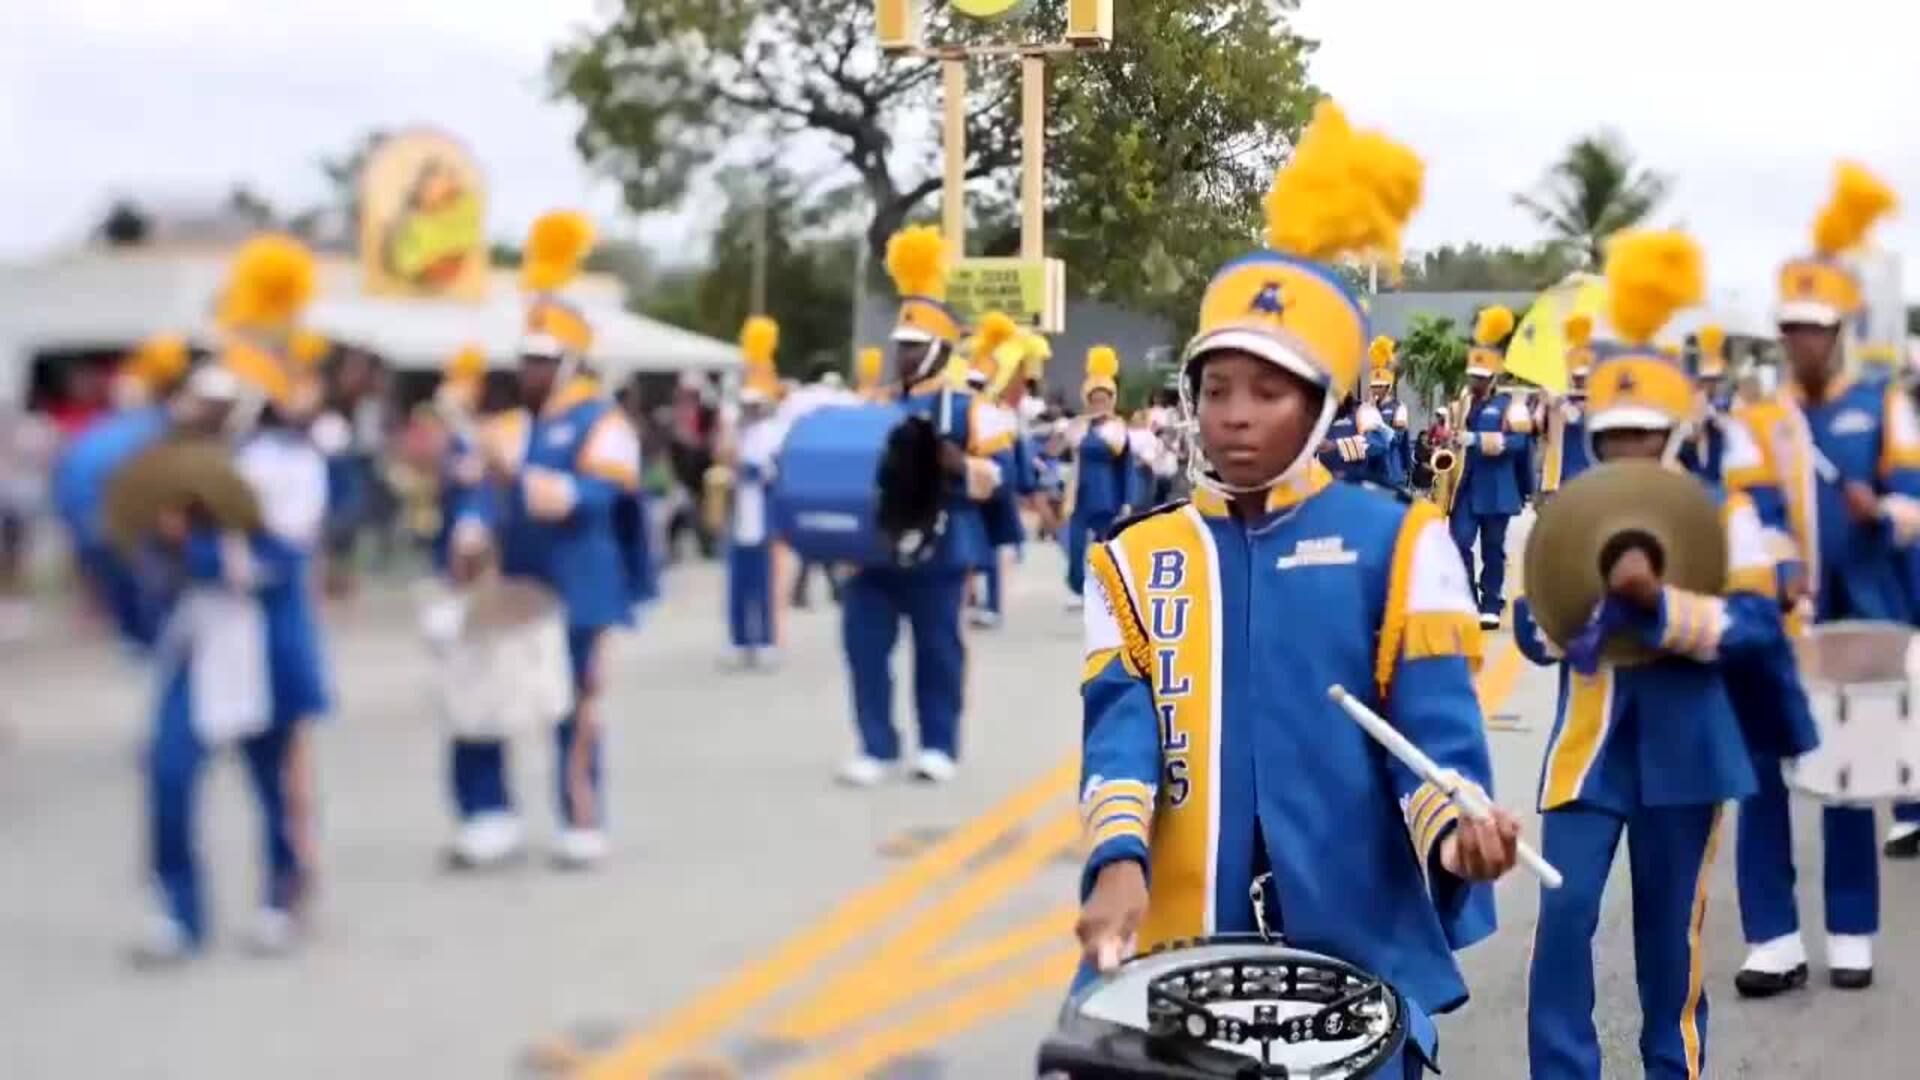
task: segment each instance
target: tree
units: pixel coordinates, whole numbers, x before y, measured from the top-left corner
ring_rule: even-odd
[[[1402,380],[1415,391],[1422,403],[1429,405],[1452,398],[1465,387],[1468,346],[1464,336],[1449,318],[1417,314],[1411,318],[1408,331],[1399,343]]]
[[[1135,0],[1121,9],[1113,50],[1058,57],[1051,64],[1047,193],[1055,252],[1070,260],[1074,291],[1190,312],[1199,290],[1218,264],[1255,243],[1257,197],[1306,118],[1315,95],[1305,80],[1311,43],[1292,33],[1287,20],[1296,0],[1227,0],[1203,6],[1172,0]],[[849,0],[626,0],[610,24],[556,52],[550,67],[555,93],[581,105],[584,119],[575,141],[587,161],[619,182],[629,207],[641,211],[676,205],[696,176],[748,140],[764,140],[778,152],[826,136],[866,202],[865,238],[873,254],[943,186],[936,152],[901,149],[897,134],[934,134],[939,81],[937,60],[882,57],[873,42],[873,5]],[[1017,65],[999,59],[970,65],[967,177],[988,182],[972,201],[992,230],[988,248],[1010,246],[1018,144]],[[1000,38],[1057,37],[1066,0],[1035,0],[1019,19],[990,28]],[[989,32],[937,1],[928,5],[928,40],[939,41]]]
[[[1670,178],[1639,166],[1619,135],[1605,131],[1577,139],[1552,167],[1533,193],[1516,194],[1515,201],[1548,229],[1554,241],[1578,251],[1587,269],[1598,271],[1604,264],[1606,239],[1645,220],[1665,198],[1671,187]]]
[[[1401,289],[1432,291],[1533,291],[1543,289],[1565,278],[1580,267],[1581,260],[1564,246],[1548,244],[1529,250],[1506,247],[1488,248],[1474,242],[1459,246],[1447,245],[1411,256],[1403,263]]]

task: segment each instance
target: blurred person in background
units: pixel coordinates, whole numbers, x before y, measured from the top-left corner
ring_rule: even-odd
[[[332,358],[325,382],[325,407],[313,426],[314,439],[328,459],[328,503],[326,529],[327,568],[326,587],[330,596],[345,596],[353,593],[357,577],[355,560],[361,536],[392,517],[393,503],[380,466],[385,437],[384,380],[381,362],[368,351],[343,347]]]
[[[63,370],[60,393],[46,412],[63,439],[72,439],[112,410],[113,365],[89,359],[70,362]]]
[[[50,423],[17,401],[0,399],[0,644],[17,640],[28,634],[31,612],[28,596],[28,559],[32,551],[33,525],[45,510],[48,472],[57,444],[57,433]]]

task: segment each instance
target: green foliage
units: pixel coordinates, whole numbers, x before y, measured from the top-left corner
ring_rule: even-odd
[[[1580,258],[1563,245],[1546,244],[1530,250],[1505,247],[1491,248],[1475,243],[1445,245],[1404,260],[1402,290],[1442,291],[1537,291],[1556,283],[1579,268]]]
[[[1920,305],[1907,307],[1906,318],[1907,331],[1911,335],[1920,336]]]
[[[1671,188],[1671,178],[1640,167],[1618,134],[1605,131],[1576,140],[1552,167],[1535,192],[1515,195],[1515,202],[1534,216],[1548,231],[1554,241],[1566,245],[1584,261],[1584,268],[1597,271],[1604,265],[1605,243],[1613,234],[1640,224],[1664,201]]]
[[[1455,396],[1466,386],[1467,343],[1464,334],[1450,319],[1418,314],[1412,318],[1408,332],[1399,342],[1401,378],[1423,401],[1430,406]]]

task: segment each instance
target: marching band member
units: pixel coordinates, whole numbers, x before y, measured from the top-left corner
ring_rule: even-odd
[[[1728,396],[1724,330],[1716,325],[1706,325],[1697,330],[1694,377],[1696,417],[1692,432],[1681,451],[1681,461],[1704,476],[1718,478],[1725,472],[1724,458],[1730,428],[1728,422],[1731,402]]]
[[[1395,341],[1383,335],[1375,338],[1369,349],[1372,404],[1386,425],[1389,435],[1389,444],[1380,481],[1387,486],[1403,488],[1409,485],[1413,462],[1413,448],[1407,408],[1397,395],[1396,380]]]
[[[1790,261],[1780,270],[1778,321],[1788,360],[1788,383],[1768,408],[1752,410],[1777,469],[1816,621],[1867,619],[1910,623],[1905,550],[1920,532],[1913,496],[1920,491],[1920,426],[1911,403],[1897,387],[1860,383],[1848,373],[1852,343],[1848,325],[1862,308],[1861,284],[1841,260],[1895,204],[1894,193],[1857,165],[1839,167],[1835,193],[1814,227],[1815,254]],[[1759,791],[1741,807],[1737,853],[1743,926],[1750,950],[1735,983],[1743,996],[1768,997],[1806,984],[1808,973],[1794,893],[1795,874],[1788,795],[1776,759],[1761,762]],[[1879,927],[1878,853],[1871,808],[1828,806],[1821,811],[1829,982],[1840,989],[1865,989],[1873,979],[1873,938]]]
[[[466,345],[446,362],[433,405],[447,430],[439,483],[440,524],[432,545],[432,563],[437,574],[448,574],[452,535],[461,508],[485,478],[485,463],[477,423],[483,407],[488,360],[478,345]]]
[[[1740,724],[1726,691],[1723,661],[1760,652],[1783,641],[1772,566],[1751,500],[1716,490],[1728,536],[1729,566],[1725,596],[1703,596],[1661,583],[1658,556],[1629,542],[1604,569],[1609,591],[1597,614],[1591,646],[1566,657],[1541,634],[1524,599],[1516,602],[1516,643],[1534,663],[1560,665],[1560,700],[1540,784],[1544,856],[1567,877],[1563,889],[1542,891],[1530,972],[1528,1017],[1530,1076],[1559,1080],[1603,1075],[1596,1029],[1593,948],[1605,887],[1623,834],[1629,836],[1636,973],[1642,1014],[1641,1055],[1647,1077],[1693,1078],[1705,1075],[1707,1003],[1700,975],[1707,884],[1725,802],[1752,793],[1756,783]],[[1679,233],[1621,233],[1610,244],[1607,271],[1611,323],[1622,339],[1593,369],[1586,425],[1592,453],[1598,461],[1659,461],[1673,468],[1692,417],[1692,386],[1682,368],[1647,345],[1673,311],[1698,303],[1705,290],[1701,254],[1692,240]],[[1632,634],[1664,655],[1642,667],[1614,668],[1597,654],[1607,628]]]
[[[1580,313],[1568,316],[1562,329],[1567,341],[1568,390],[1564,395],[1548,404],[1544,421],[1540,492],[1548,498],[1590,466],[1585,418],[1588,379],[1593,359],[1591,341],[1593,322],[1591,315]]]
[[[970,625],[982,628],[995,628],[1003,622],[1003,577],[1005,564],[1024,537],[1019,517],[1017,488],[1019,417],[1003,397],[1023,363],[1022,333],[1009,316],[996,311],[983,316],[966,382],[975,400],[975,453],[996,462],[1005,481],[981,509],[987,544],[975,580],[977,588],[969,614]]]
[[[780,433],[769,415],[781,392],[773,358],[780,328],[772,319],[759,316],[747,320],[740,340],[748,371],[739,395],[741,414],[730,452],[732,503],[727,530],[727,602],[732,664],[743,669],[774,659],[777,644],[772,542],[767,503]]]
[[[1504,348],[1515,322],[1512,312],[1496,305],[1479,312],[1467,368],[1470,390],[1463,430],[1456,435],[1465,457],[1451,512],[1450,531],[1465,563],[1478,602],[1481,627],[1494,630],[1501,625],[1507,564],[1506,535],[1511,519],[1520,512],[1525,497],[1519,463],[1529,460],[1532,423],[1524,402],[1515,395],[1495,389],[1494,380],[1504,369]],[[1479,572],[1475,574],[1474,543],[1479,540]]]
[[[921,742],[912,773],[917,779],[939,783],[955,775],[965,685],[965,649],[960,627],[969,567],[978,566],[986,541],[980,507],[1001,485],[998,466],[979,452],[976,398],[948,381],[944,373],[961,335],[957,317],[944,302],[948,254],[938,230],[914,226],[895,235],[888,244],[887,267],[901,294],[901,308],[893,336],[898,379],[907,411],[930,418],[942,439],[942,467],[951,485],[947,505],[947,527],[928,561],[912,568],[867,567],[849,578],[842,593],[842,640],[850,674],[861,752],[840,771],[842,783],[868,787],[880,781],[902,750],[892,718],[893,688],[891,657],[902,617],[908,621],[913,641],[914,693]]]
[[[1083,595],[1087,552],[1092,543],[1101,540],[1129,504],[1130,471],[1127,458],[1129,446],[1126,425],[1116,417],[1118,354],[1108,346],[1094,346],[1086,355],[1086,373],[1081,395],[1085,413],[1069,422],[1062,437],[1063,448],[1073,459],[1066,527],[1067,557],[1067,583],[1072,596],[1069,607],[1078,610]]]
[[[258,951],[279,952],[294,944],[314,870],[304,783],[303,724],[326,711],[329,695],[312,601],[311,563],[326,507],[325,461],[301,428],[318,403],[309,383],[305,392],[288,347],[294,324],[314,291],[313,257],[291,237],[268,235],[252,239],[237,253],[221,307],[226,337],[217,362],[194,371],[173,416],[174,426],[203,435],[240,435],[233,462],[259,499],[264,527],[250,535],[221,532],[180,512],[167,515],[146,581],[163,616],[152,644],[159,673],[154,735],[147,756],[152,864],[163,907],[134,951],[137,963],[165,963],[189,957],[206,939],[205,913],[194,841],[194,789],[207,752],[236,743],[243,752],[263,818],[268,863],[262,898],[248,940]]]
[[[1270,249],[1231,262],[1210,282],[1183,364],[1183,405],[1198,422],[1194,497],[1125,521],[1089,554],[1095,597],[1086,607],[1082,804],[1090,850],[1081,879],[1082,982],[1141,949],[1207,934],[1276,929],[1291,945],[1347,959],[1401,990],[1412,1008],[1407,1048],[1380,1075],[1418,1077],[1436,1058],[1432,1015],[1456,1009],[1468,996],[1451,954],[1494,930],[1492,881],[1515,863],[1518,822],[1501,810],[1490,823],[1465,820],[1445,797],[1401,766],[1326,700],[1329,683],[1357,689],[1435,759],[1482,788],[1490,783],[1489,755],[1470,673],[1482,640],[1458,553],[1431,505],[1333,479],[1315,455],[1339,400],[1351,392],[1363,369],[1366,317],[1355,297],[1321,265],[1356,248],[1395,257],[1400,226],[1418,198],[1421,161],[1375,133],[1353,132],[1334,104],[1323,101],[1267,200]],[[1284,609],[1319,613],[1312,635],[1269,615]]]
[[[1336,479],[1380,483],[1384,481],[1391,444],[1391,434],[1377,408],[1369,401],[1361,401],[1350,395],[1339,403],[1318,456],[1320,461]]]
[[[575,709],[555,727],[555,772],[560,829],[555,856],[562,867],[585,868],[597,864],[608,850],[602,769],[605,732],[599,703],[608,630],[633,625],[636,606],[652,597],[643,508],[639,500],[639,442],[629,420],[585,367],[593,332],[581,313],[556,294],[576,274],[594,238],[591,225],[581,214],[555,211],[536,220],[529,235],[521,280],[531,294],[519,369],[520,407],[492,417],[484,435],[490,480],[462,509],[452,541],[459,578],[471,577],[491,554],[504,575],[538,581],[556,594],[565,611],[575,687]],[[461,824],[450,853],[457,868],[495,865],[521,851],[522,831],[507,785],[506,744],[502,741],[455,740],[450,771]]]

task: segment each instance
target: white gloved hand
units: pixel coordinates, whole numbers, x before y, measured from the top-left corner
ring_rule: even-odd
[[[577,489],[571,476],[554,470],[530,466],[523,472],[522,485],[528,510],[535,518],[546,521],[556,521],[566,518],[572,511],[577,501]]]
[[[1505,448],[1504,434],[1497,432],[1485,432],[1479,434],[1479,441],[1481,452],[1489,456],[1497,456],[1503,453]]]
[[[1910,497],[1901,495],[1885,495],[1880,500],[1880,513],[1889,523],[1892,529],[1896,545],[1906,547],[1920,541],[1920,502]]]
[[[998,464],[989,459],[977,457],[968,457],[966,465],[965,485],[968,496],[973,501],[982,501],[990,497],[1001,483],[1001,470]]]

